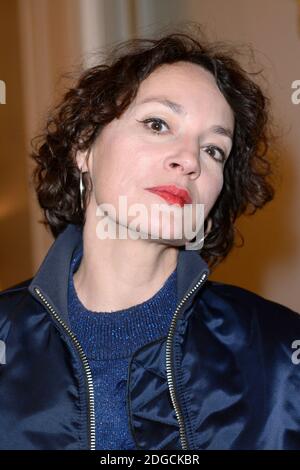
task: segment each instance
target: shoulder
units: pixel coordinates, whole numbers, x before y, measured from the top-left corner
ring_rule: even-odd
[[[0,326],[3,321],[10,316],[11,313],[15,310],[18,305],[25,297],[29,295],[28,287],[32,279],[33,278],[29,278],[4,290],[0,292]]]
[[[277,316],[285,315],[298,322],[300,319],[300,313],[280,303],[265,297],[247,289],[236,285],[228,284],[216,281],[209,281],[207,283],[207,292],[211,299],[221,298],[225,304],[232,305],[239,309],[243,307],[243,311],[259,312],[263,315],[269,315],[269,314]]]
[[[208,280],[203,293],[203,301],[205,305],[223,318],[224,322],[245,330],[252,336],[255,332],[261,335],[261,339],[268,339],[276,341],[281,340],[289,342],[294,338],[300,338],[300,314],[294,310],[282,304],[239,286]]]
[[[32,279],[33,278],[29,278],[25,280],[24,280],[5,289],[1,291],[0,292],[0,302],[4,302],[8,299],[11,298],[15,298],[21,295],[23,294],[21,293],[27,292],[27,289]]]

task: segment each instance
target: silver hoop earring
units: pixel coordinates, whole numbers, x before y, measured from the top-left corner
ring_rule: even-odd
[[[82,171],[80,168],[80,183],[79,181],[80,197],[81,208],[83,211],[84,207],[83,198],[84,187],[83,182]]]
[[[207,235],[207,233],[205,233],[203,237],[199,240],[199,242],[201,245],[204,241]]]
[[[199,240],[197,240],[197,243],[196,246],[194,242],[192,242],[193,249],[202,249],[205,239],[209,233],[212,227],[212,221],[213,220],[209,219],[208,228],[207,226],[205,233],[204,231],[204,236]],[[191,249],[190,247],[189,249]]]
[[[208,233],[205,233],[203,237],[201,237],[201,239],[199,241],[199,245],[202,246],[203,242],[204,242],[206,237],[207,237]]]

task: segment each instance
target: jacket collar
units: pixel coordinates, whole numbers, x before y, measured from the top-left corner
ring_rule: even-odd
[[[74,251],[79,244],[82,244],[82,229],[79,225],[69,224],[63,232],[59,235],[50,248],[39,269],[28,287],[29,291],[36,299],[41,301],[34,289],[37,287],[67,325],[69,326],[68,313],[68,284],[70,264]],[[209,269],[207,264],[201,257],[197,251],[181,249],[179,251],[177,266],[177,298],[178,304],[200,279],[205,274],[207,279],[209,273]],[[197,289],[190,297],[191,300]]]

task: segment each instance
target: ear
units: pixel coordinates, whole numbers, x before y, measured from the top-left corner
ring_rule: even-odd
[[[78,150],[76,153],[76,157],[75,155],[77,165],[80,171],[81,170],[83,172],[89,172],[88,163],[89,150],[82,151]]]

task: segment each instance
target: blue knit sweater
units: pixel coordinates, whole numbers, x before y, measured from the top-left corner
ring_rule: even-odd
[[[71,328],[76,335],[84,350],[91,368],[93,379],[95,399],[96,434],[96,449],[107,450],[120,449],[136,449],[130,430],[126,407],[126,394],[127,374],[130,357],[137,349],[150,342],[167,335],[176,306],[177,299],[176,284],[176,268],[157,293],[147,301],[127,309],[110,312],[94,312],[86,309],[77,296],[73,281],[73,274],[79,266],[82,255],[82,245],[74,251],[70,269],[68,296],[68,305]]]

